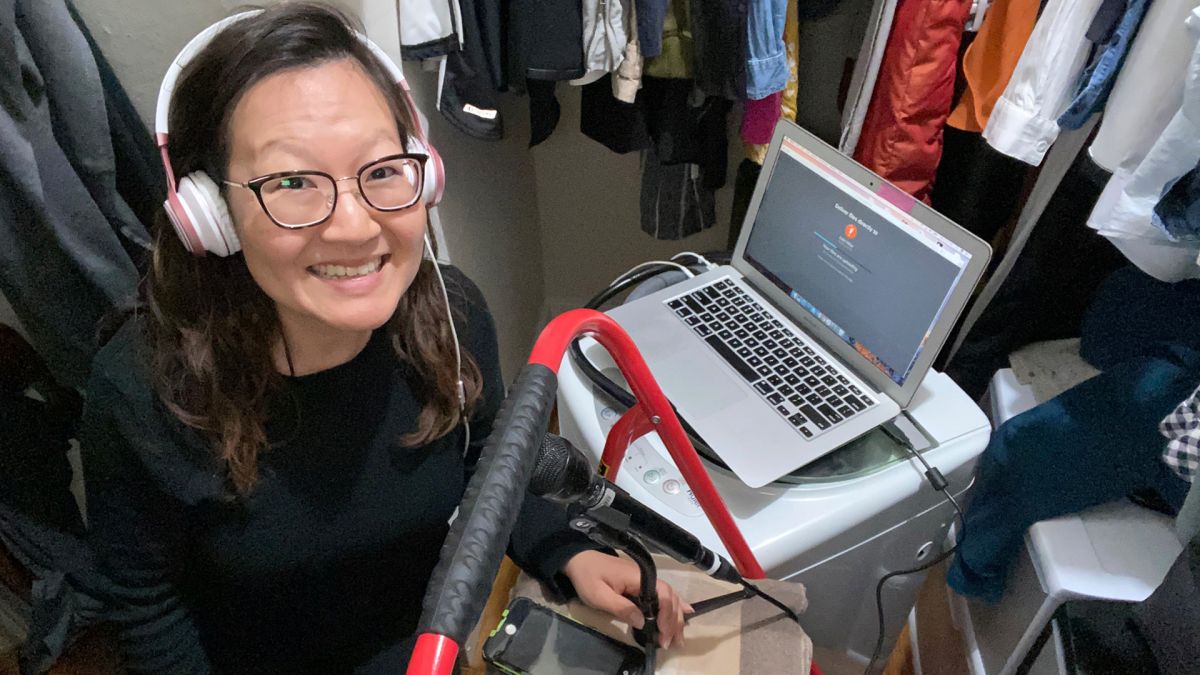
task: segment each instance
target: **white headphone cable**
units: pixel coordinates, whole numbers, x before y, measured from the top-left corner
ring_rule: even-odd
[[[435,272],[442,293],[455,354],[456,368],[456,391],[465,431],[464,456],[469,448],[470,438],[470,425],[465,412],[465,389],[462,377],[462,362],[460,346],[447,289],[439,264],[433,251],[428,233],[425,234],[424,241],[425,249]]]

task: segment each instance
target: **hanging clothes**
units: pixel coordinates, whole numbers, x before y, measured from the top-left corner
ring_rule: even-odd
[[[943,137],[943,153],[937,169],[936,179],[930,197],[932,207],[985,241],[991,241],[1003,228],[1011,223],[1021,208],[1021,197],[1031,166],[991,149],[978,132],[964,131],[947,124]]]
[[[1172,242],[1200,241],[1200,164],[1171,185],[1165,192],[1153,211],[1153,223],[1161,229]]]
[[[743,113],[740,129],[740,135],[743,143],[756,145],[769,143],[778,120],[782,102],[782,92],[775,92],[760,99],[745,101],[743,108]]]
[[[462,16],[458,0],[406,0],[398,3],[401,50],[402,58],[408,60],[424,60],[444,56],[460,49],[462,42],[461,36]]]
[[[636,4],[636,19],[638,40],[643,58],[652,58],[657,56],[661,53],[664,22],[665,18],[669,12],[669,0],[633,0]]]
[[[500,140],[504,134],[503,118],[498,107],[498,92],[504,85],[502,48],[502,21],[499,4],[486,0],[461,0],[463,45],[461,49],[448,54],[440,70],[438,110],[445,119],[463,133],[482,140]]]
[[[580,131],[585,136],[603,145],[614,153],[622,154],[645,149],[651,143],[643,109],[637,102],[627,103],[612,96],[612,80],[617,76],[609,74],[596,81],[581,87]]]
[[[1152,219],[1153,210],[1171,183],[1193,169],[1200,160],[1200,43],[1200,7],[1191,10],[1185,21],[1186,31],[1177,37],[1191,47],[1191,54],[1181,82],[1181,102],[1157,139],[1133,169],[1120,168],[1107,185],[1089,220],[1089,225],[1106,237],[1128,258],[1152,276],[1165,281],[1200,278],[1200,268],[1197,264],[1198,244],[1181,245],[1171,241],[1165,232],[1155,226]],[[1135,78],[1137,72],[1123,74]]]
[[[690,6],[692,21],[692,29],[696,59],[696,74],[697,85],[706,95],[719,96],[733,101],[745,99],[746,84],[748,0],[692,0]]]
[[[574,85],[584,85],[602,78],[604,74],[616,71],[620,65],[628,38],[626,32],[627,15],[625,7],[626,2],[632,3],[636,0],[584,0],[582,11],[583,24],[584,60],[587,73],[582,77],[570,83]]]
[[[761,135],[753,135],[747,138],[745,123],[745,116],[761,116],[766,113],[755,109],[761,106],[768,112],[774,109],[777,113],[777,119],[785,119],[795,122],[798,96],[799,44],[799,11],[797,2],[788,3],[784,32],[784,41],[788,72],[788,78],[776,107],[772,109],[770,101],[746,101],[744,105],[745,115],[743,119],[742,138],[746,157],[761,166],[764,162],[771,134],[773,133],[775,124],[771,123],[771,130],[766,135],[766,142],[752,142],[761,139]],[[732,229],[740,230],[742,218],[736,215],[731,222]],[[731,237],[736,240],[737,232],[731,232]],[[746,201],[747,205],[749,198],[747,194]],[[738,202],[736,195],[734,202]]]
[[[660,53],[655,57],[646,59],[644,66],[644,75],[649,77],[690,79],[694,78],[694,42],[692,32],[689,0],[670,0],[667,13],[663,21]]]
[[[576,0],[512,0],[509,18],[512,42],[519,62],[519,75],[525,82],[530,104],[531,147],[543,142],[555,130],[561,114],[561,107],[555,95],[556,81],[578,79],[586,73],[584,61],[582,4]]]
[[[954,85],[958,50],[970,4],[970,0],[902,0],[898,6],[876,85],[854,156],[862,164],[915,197],[927,201],[941,155],[942,129],[949,111]]]
[[[962,62],[962,73],[967,85],[958,102],[947,119],[947,125],[965,131],[982,132],[994,107],[1007,85],[1036,23],[1041,0],[998,0],[991,4],[974,40],[966,49]]]
[[[748,57],[746,71],[746,88],[745,97],[749,100],[762,99],[783,89],[788,81],[787,57],[784,36],[788,1],[784,0],[749,0],[747,19],[747,41]]]
[[[1124,12],[1114,25],[1097,28],[1097,23],[1107,24],[1109,19],[1098,14],[1087,34],[1088,39],[1096,43],[1097,53],[1081,75],[1078,91],[1058,120],[1059,127],[1067,129],[1078,129],[1093,114],[1103,109],[1133,40],[1151,0],[1129,0]],[[1107,0],[1102,7],[1114,4],[1125,4],[1119,0]]]
[[[1049,0],[1028,41],[1003,93],[997,101],[983,131],[984,138],[996,150],[1032,165],[1039,165],[1059,133],[1058,118],[1071,102],[1076,84],[1085,66],[1091,46],[1086,34],[1102,0]]]
[[[133,297],[139,273],[125,240],[146,241],[145,229],[118,188],[118,157],[127,154],[136,159],[153,150],[147,130],[124,136],[124,144],[114,146],[114,131],[109,125],[109,108],[124,97],[115,93],[115,79],[106,87],[81,25],[74,21],[64,0],[0,0],[0,288],[60,384],[83,387],[96,346],[96,326],[104,315],[126,305]],[[154,182],[139,187],[137,202],[151,201]]]
[[[642,230],[657,240],[678,240],[712,227],[715,222],[715,197],[713,192],[704,188],[699,166],[694,164],[683,164],[665,165],[660,162],[653,145],[642,154],[642,182],[640,204]]]
[[[1088,151],[1094,161],[1107,170],[1116,174],[1135,169],[1152,146],[1180,105],[1187,65],[1193,53],[1194,43],[1189,37],[1185,22],[1192,9],[1200,3],[1196,0],[1155,0],[1150,6],[1111,92],[1097,133]]]

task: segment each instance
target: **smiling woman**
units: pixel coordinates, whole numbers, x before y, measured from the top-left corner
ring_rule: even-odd
[[[477,287],[458,270],[445,268],[444,293],[428,236],[427,210],[436,154],[419,138],[394,66],[384,61],[339,12],[312,3],[286,3],[233,18],[211,28],[177,76],[164,82],[160,134],[171,190],[156,228],[153,265],[141,288],[142,305],[94,361],[81,433],[91,541],[112,583],[129,669],[135,672],[401,672],[439,551],[504,395],[493,320]],[[517,563],[559,592],[638,623],[641,614],[628,598],[639,586],[636,565],[605,553],[568,527],[564,510],[533,496],[525,499],[507,549]],[[664,645],[680,637],[686,604],[660,583],[660,631]]]

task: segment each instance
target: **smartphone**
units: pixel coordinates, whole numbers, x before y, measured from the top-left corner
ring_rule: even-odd
[[[510,603],[497,627],[491,632],[483,647],[483,659],[507,675],[642,675],[645,656],[641,649],[625,644],[564,616],[527,598],[519,597]]]

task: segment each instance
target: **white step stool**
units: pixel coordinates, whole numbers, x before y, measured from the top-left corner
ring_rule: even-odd
[[[1026,549],[1009,580],[1005,594],[996,606],[949,593],[952,617],[963,637],[972,675],[1011,675],[1015,673],[1056,611],[1065,602],[1073,600],[1143,601],[1157,588],[1182,549],[1171,518],[1122,500],[1099,506],[1080,513],[1034,523],[1026,537]],[[1019,383],[1010,369],[1003,369],[991,381],[992,423],[997,426],[1036,405],[1031,389]],[[1054,652],[1043,649],[1029,672],[1033,675],[1067,674],[1059,637],[1056,628],[1053,636]]]

